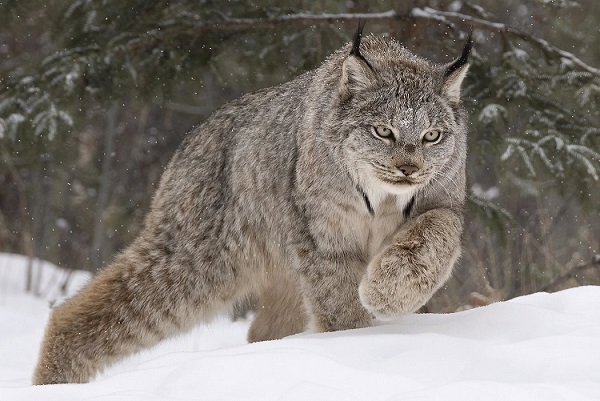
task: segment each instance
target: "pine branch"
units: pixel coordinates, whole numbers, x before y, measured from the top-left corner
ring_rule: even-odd
[[[144,32],[143,37],[130,34],[116,36],[106,44],[113,52],[122,53],[128,53],[138,47],[147,46],[147,39],[165,41],[184,35],[194,36],[207,31],[226,32],[262,29],[273,29],[283,24],[324,25],[336,22],[353,21],[394,21],[422,19],[443,23],[451,29],[457,30],[455,23],[462,24],[465,29],[472,28],[498,32],[504,35],[515,37],[537,44],[547,53],[565,58],[586,71],[600,77],[600,69],[590,66],[574,55],[555,46],[540,38],[510,27],[503,23],[493,22],[461,13],[441,11],[426,7],[422,8],[413,8],[410,12],[401,14],[394,10],[377,13],[325,13],[317,14],[300,12],[292,14],[271,16],[264,18],[233,18],[223,14],[219,20],[205,20],[196,15],[187,22],[188,26],[182,30],[183,21],[171,19],[158,24],[155,28]],[[66,56],[73,56],[79,53],[99,53],[100,49],[95,45],[88,48],[67,49],[47,58],[43,64],[49,64]],[[127,42],[126,38],[133,39]]]
[[[456,12],[439,11],[428,7],[414,8],[407,14],[400,14],[394,10],[378,13],[341,13],[337,14],[329,13],[318,14],[306,13],[299,13],[262,18],[232,18],[224,15],[221,21],[196,21],[188,30],[189,34],[208,30],[219,31],[231,31],[253,29],[272,29],[284,23],[290,23],[310,25],[319,24],[329,24],[334,22],[363,20],[368,21],[396,21],[414,19],[427,19],[446,24],[451,29],[457,29],[454,23],[459,23],[467,27],[497,32],[501,34],[534,43],[547,53],[569,60],[574,64],[600,78],[600,69],[590,66],[573,54],[561,49],[538,37],[508,26],[504,23],[492,22],[487,20]],[[163,36],[165,32],[159,32],[163,29],[169,29],[168,25],[148,33]]]
[[[455,12],[450,12],[440,11],[427,7],[420,9],[413,9],[412,15],[416,17],[427,17],[431,18],[440,17],[446,18],[452,21],[456,21],[477,28],[489,31],[494,31],[504,35],[518,38],[526,41],[535,43],[539,46],[546,52],[550,54],[557,55],[570,61],[581,68],[599,77],[600,77],[600,69],[590,66],[573,54],[563,50],[538,37],[508,26],[502,23],[493,22],[486,20]]]

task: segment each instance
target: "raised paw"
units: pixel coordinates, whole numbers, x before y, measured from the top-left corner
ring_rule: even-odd
[[[388,320],[409,313],[413,312],[428,301],[435,291],[447,277],[450,269],[444,269],[439,260],[429,255],[425,246],[417,241],[408,241],[394,244],[371,262],[359,286],[359,294],[361,302],[365,308],[377,318],[381,320]]]

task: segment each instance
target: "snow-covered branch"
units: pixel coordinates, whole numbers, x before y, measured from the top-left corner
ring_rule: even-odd
[[[221,21],[206,21],[198,20],[193,23],[192,30],[232,30],[266,28],[272,28],[282,23],[319,24],[346,21],[356,21],[360,20],[369,21],[420,19],[428,19],[443,23],[456,30],[455,22],[484,30],[493,31],[528,41],[537,44],[546,52],[562,57],[583,69],[600,77],[600,69],[589,65],[572,53],[563,50],[538,37],[508,26],[503,23],[495,22],[456,12],[442,11],[428,7],[412,9],[408,14],[401,14],[394,10],[378,13],[323,13],[317,14],[300,12],[293,14],[273,16],[266,18],[232,18],[224,15]]]
[[[502,34],[519,38],[536,44],[548,53],[557,55],[570,61],[581,68],[600,77],[600,69],[587,64],[576,56],[551,44],[545,40],[517,29],[509,27],[505,24],[474,17],[456,12],[439,11],[428,7],[423,8],[416,8],[412,10],[411,15],[416,18],[427,18],[434,19],[438,21],[442,18],[448,19],[448,23],[455,21],[470,25],[471,27],[498,32]]]
[[[309,13],[298,13],[283,15],[273,16],[265,18],[233,18],[223,15],[222,20],[216,21],[206,21],[198,20],[193,26],[194,29],[205,30],[231,30],[267,28],[272,28],[282,23],[316,24],[337,22],[342,21],[356,21],[360,20],[367,21],[398,20],[411,18],[411,16],[397,13],[394,9],[386,12],[376,13],[340,13],[336,14],[330,13],[321,13],[317,14]]]

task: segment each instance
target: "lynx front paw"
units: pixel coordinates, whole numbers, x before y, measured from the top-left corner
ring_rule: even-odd
[[[367,271],[359,286],[359,294],[362,305],[377,318],[383,320],[388,320],[414,311],[427,302],[440,283],[444,281],[446,277],[441,277],[439,261],[431,260],[424,255],[422,243],[415,241],[407,241],[396,244],[388,249],[368,266]]]

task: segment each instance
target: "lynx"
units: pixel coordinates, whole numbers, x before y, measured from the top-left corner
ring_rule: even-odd
[[[368,327],[374,318],[385,320],[416,311],[447,279],[459,255],[465,193],[466,115],[460,101],[461,84],[467,71],[471,42],[470,37],[460,57],[442,66],[412,54],[393,39],[363,35],[360,26],[353,41],[327,58],[321,66],[279,86],[249,94],[227,104],[187,136],[165,170],[139,236],[76,295],[51,311],[34,376],[33,384],[85,382],[116,361],[229,310],[235,304],[252,295],[258,299],[255,317],[248,334],[249,342],[276,339],[303,331],[322,332]]]

